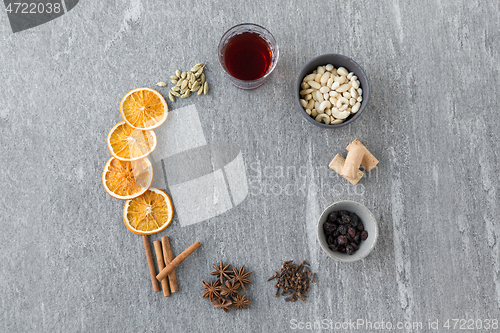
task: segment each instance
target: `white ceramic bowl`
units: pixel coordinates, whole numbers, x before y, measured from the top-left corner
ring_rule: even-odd
[[[346,200],[334,203],[325,209],[318,220],[317,229],[317,238],[324,252],[333,259],[343,262],[353,262],[358,261],[366,257],[374,248],[378,237],[378,227],[377,222],[373,214],[363,205],[357,202]],[[360,220],[363,222],[364,228],[368,233],[368,238],[360,243],[358,250],[351,255],[337,251],[333,251],[329,249],[323,229],[323,224],[327,219],[330,212],[344,210],[357,214]]]

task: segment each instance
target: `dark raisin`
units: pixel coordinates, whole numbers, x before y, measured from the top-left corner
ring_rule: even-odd
[[[364,230],[364,226],[362,222],[360,220],[357,227],[357,228],[359,231],[363,231]]]
[[[352,237],[354,238],[356,234],[356,230],[354,228],[350,227],[348,229],[348,234]]]
[[[335,224],[331,222],[327,221],[323,223],[323,228],[326,234],[327,233],[332,233],[336,228]]]
[[[361,241],[360,233],[358,233],[354,236],[356,237],[353,237],[354,242],[359,245]]]
[[[353,238],[348,234],[346,235],[348,242],[353,242]]]
[[[347,245],[345,248],[345,250],[348,255],[352,255],[354,253],[354,249],[351,245]]]
[[[350,214],[348,211],[342,210],[340,211],[339,212],[339,213],[341,217],[344,216],[349,216]]]
[[[344,252],[346,252],[346,248],[345,247],[341,247],[343,248],[340,248],[340,252],[346,253]]]
[[[337,239],[337,245],[340,246],[345,246],[348,242],[348,241],[346,236],[339,236]]]
[[[355,213],[351,213],[350,218],[351,218],[351,222],[350,223],[352,227],[357,227],[359,222],[359,218],[358,217]]]
[[[357,251],[359,248],[358,244],[357,244],[354,242],[353,242],[349,244],[353,247],[354,251]]]
[[[333,244],[329,244],[328,246],[330,250],[334,251],[338,251],[339,250],[338,246],[337,246]]]
[[[351,219],[349,215],[343,215],[341,221],[342,224],[349,224],[351,221]]]
[[[347,233],[347,229],[344,225],[340,225],[337,230],[341,235],[346,235]]]
[[[336,221],[338,216],[338,212],[336,211],[329,213],[328,217],[328,221],[333,222],[335,222]]]
[[[331,235],[335,237],[338,237],[340,234],[338,227]]]
[[[327,242],[328,245],[336,243],[335,242],[336,238],[331,235],[329,237],[328,235]]]
[[[361,240],[363,240],[363,241],[367,239],[368,237],[368,232],[365,230],[364,229],[361,233]]]

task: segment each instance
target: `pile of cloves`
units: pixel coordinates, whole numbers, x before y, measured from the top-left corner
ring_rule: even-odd
[[[293,263],[293,259],[289,261],[285,261],[282,265],[279,273],[277,272],[270,278],[268,280],[278,279],[275,285],[276,291],[275,297],[289,295],[285,300],[288,302],[294,302],[300,299],[304,302],[307,298],[306,294],[309,290],[309,283],[315,283],[316,273],[312,274],[308,266],[311,266],[304,260],[298,265]],[[313,279],[310,279],[311,275]]]

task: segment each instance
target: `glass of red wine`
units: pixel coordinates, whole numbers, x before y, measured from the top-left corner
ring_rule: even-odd
[[[279,50],[276,41],[270,32],[261,26],[255,24],[245,23],[234,26],[229,29],[222,37],[219,43],[218,52],[219,62],[231,81],[236,87],[247,90],[256,88],[262,85],[273,71],[277,63],[279,56]]]

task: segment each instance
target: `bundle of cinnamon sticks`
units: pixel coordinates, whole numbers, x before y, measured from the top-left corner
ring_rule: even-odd
[[[154,291],[160,291],[159,280],[161,283],[164,296],[166,297],[170,296],[170,294],[178,291],[177,279],[175,273],[175,269],[178,265],[198,248],[201,244],[197,241],[178,256],[174,258],[173,255],[168,237],[164,236],[159,240],[153,242],[158,266],[160,272],[157,276],[148,236],[143,234],[143,240],[151,278]]]

